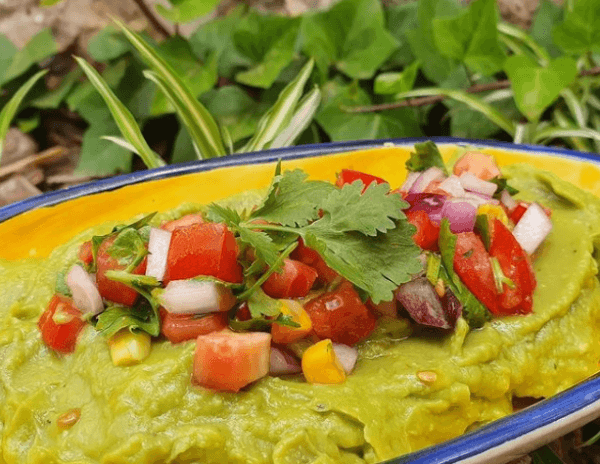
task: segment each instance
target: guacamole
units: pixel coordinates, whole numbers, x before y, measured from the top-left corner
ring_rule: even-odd
[[[150,356],[143,363],[129,367],[113,367],[105,340],[90,326],[83,331],[73,355],[58,355],[42,344],[36,322],[54,291],[56,275],[75,259],[79,245],[94,234],[107,233],[114,224],[103,224],[58,248],[46,260],[0,261],[0,463],[172,463],[371,463],[383,461],[456,436],[463,432],[511,413],[513,396],[549,397],[596,372],[600,355],[600,295],[595,248],[600,232],[600,199],[548,174],[522,164],[503,169],[523,200],[536,201],[552,210],[553,231],[536,253],[534,263],[537,282],[532,315],[495,318],[481,329],[471,330],[461,318],[453,332],[411,333],[409,321],[382,319],[373,336],[358,345],[360,357],[353,373],[341,385],[310,385],[300,376],[266,377],[238,393],[218,393],[192,385],[190,381],[194,343],[154,342]],[[79,420],[69,428],[59,427],[56,420],[73,410],[81,411]],[[178,216],[194,208],[185,207],[154,220]]]

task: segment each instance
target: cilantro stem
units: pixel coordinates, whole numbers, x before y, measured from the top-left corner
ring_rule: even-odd
[[[284,259],[288,257],[294,249],[298,246],[298,242],[293,242],[284,250],[278,258],[276,262],[249,288],[237,296],[238,300],[243,301],[248,299],[252,293],[264,283],[280,266],[283,263]]]
[[[269,230],[283,232],[293,233],[298,235],[302,235],[298,228],[288,227],[269,224],[257,224],[250,222],[246,222],[239,225],[242,227],[253,229]]]

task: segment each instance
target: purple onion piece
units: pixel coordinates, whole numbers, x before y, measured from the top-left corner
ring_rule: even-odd
[[[445,329],[450,329],[454,328],[456,321],[462,312],[462,307],[458,301],[450,291],[446,290],[444,298],[440,299],[434,288],[425,277],[420,277],[400,286],[396,291],[396,297],[412,318],[416,322],[423,325]]]
[[[477,211],[477,207],[468,201],[450,200],[445,203],[441,211],[441,218],[447,218],[450,224],[450,230],[454,233],[468,232],[473,231],[476,219]]]
[[[422,211],[426,212],[434,223],[439,224],[442,217],[442,209],[448,197],[444,195],[424,193],[416,193],[414,194],[410,194],[405,197],[405,200],[411,205],[408,211]]]

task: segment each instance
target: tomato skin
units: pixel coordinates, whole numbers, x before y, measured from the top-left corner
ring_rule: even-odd
[[[80,318],[82,312],[74,306],[73,301],[69,298],[59,294],[55,294],[50,301],[45,311],[41,316],[38,322],[38,327],[41,333],[42,340],[49,348],[62,353],[70,353],[74,351],[78,335],[87,324],[87,323]],[[52,319],[58,309],[66,316],[73,316],[69,322],[62,324],[58,324]]]
[[[90,265],[93,261],[93,256],[92,245],[91,241],[85,241],[80,247],[78,253],[78,259],[86,265]]]
[[[212,313],[199,318],[191,315],[177,315],[169,313],[165,310],[161,309],[161,332],[170,342],[174,344],[189,340],[196,339],[198,336],[220,331],[228,327],[227,313]]]
[[[514,224],[518,223],[521,218],[527,210],[528,209],[528,205],[522,202],[521,202],[511,211],[509,217],[512,221]]]
[[[96,281],[100,295],[104,298],[126,306],[133,306],[139,295],[136,291],[122,283],[111,280],[106,277],[106,272],[110,270],[124,270],[127,266],[119,263],[117,259],[111,256],[108,251],[117,237],[115,236],[105,239],[100,245],[97,254],[97,266]],[[145,257],[142,262],[131,272],[134,274],[144,275],[146,269],[147,259]]]
[[[350,184],[358,180],[362,181],[364,185],[362,192],[364,192],[370,184],[374,182],[379,184],[388,182],[379,177],[358,171],[347,169],[342,169],[340,173],[337,176],[336,182],[336,186],[341,188],[344,184]]]
[[[536,286],[536,279],[530,259],[509,229],[499,220],[495,219],[492,225],[491,232],[490,255],[496,258],[505,276],[513,281],[515,288],[509,288],[507,284],[503,284],[503,292],[499,297],[499,304],[498,313],[503,315],[520,314],[526,314],[532,311],[533,300],[532,296]]]
[[[165,222],[161,224],[160,228],[167,231],[172,232],[178,228],[187,227],[191,225],[204,223],[204,220],[201,214],[188,214],[178,219],[170,221]]]
[[[419,210],[415,210],[411,211],[404,211],[408,221],[418,229],[413,236],[415,243],[421,248],[425,250],[438,251],[438,243],[440,230],[440,226],[436,225],[425,211]]]
[[[299,261],[285,258],[283,268],[280,273],[275,272],[271,274],[262,286],[264,292],[273,298],[298,298],[306,296],[311,289],[318,275],[316,270],[309,266]]]
[[[481,239],[473,232],[457,233],[457,238],[453,266],[455,271],[469,290],[494,314],[499,314],[498,300],[497,298],[495,281],[489,255]]]
[[[326,285],[332,282],[340,275],[337,272],[328,266],[318,252],[306,246],[302,238],[298,238],[298,245],[291,254],[290,257],[307,265],[314,269],[317,273],[317,280],[319,284]]]
[[[336,290],[325,293],[305,304],[305,308],[312,321],[314,333],[321,339],[330,339],[336,343],[341,343],[351,346],[365,338],[376,328],[376,317],[361,300],[351,283],[346,281],[341,284]]]
[[[216,390],[236,392],[247,385],[267,375],[269,371],[271,335],[263,332],[236,333],[228,330],[199,336],[197,339],[193,370],[193,380],[199,385]]]
[[[241,265],[237,262],[238,248],[234,235],[223,223],[199,223],[175,229],[172,234],[167,260],[167,267],[163,281],[165,285],[172,280],[186,279],[200,275],[212,276],[226,282],[241,283],[243,278]]]

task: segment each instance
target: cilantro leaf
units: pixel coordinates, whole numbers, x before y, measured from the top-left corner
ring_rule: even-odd
[[[138,231],[132,228],[128,227],[119,232],[114,241],[107,251],[109,255],[118,260],[119,264],[127,266],[129,271],[136,267],[148,253],[148,251],[145,245],[146,241],[142,237]]]
[[[71,291],[66,282],[66,278],[67,270],[63,270],[57,274],[55,284],[55,292],[67,296],[72,296]]]
[[[160,333],[160,320],[157,310],[145,300],[141,300],[138,304],[133,307],[116,306],[110,307],[97,316],[96,330],[106,337],[110,337],[122,329],[127,328],[132,331],[142,330],[153,336],[158,336]]]
[[[506,178],[499,176],[491,179],[488,181],[497,185],[497,189],[493,196],[493,198],[499,199],[503,190],[505,190],[511,195],[516,195],[519,191],[519,190],[509,185]]]
[[[287,171],[281,175],[275,176],[264,201],[251,215],[251,219],[262,219],[268,222],[280,224],[284,226],[303,226],[318,218],[319,205],[326,196],[337,188],[333,185],[323,181],[307,181],[308,174],[298,169],[293,171]]]
[[[410,172],[423,171],[434,166],[442,169],[447,176],[448,172],[441,155],[436,145],[433,141],[427,141],[423,143],[414,144],[415,152],[411,152],[410,158],[406,163],[406,167]]]
[[[281,313],[282,301],[278,299],[270,298],[262,289],[258,288],[246,299],[250,313],[253,318],[259,318],[267,316],[270,317],[276,317]]]
[[[383,232],[396,227],[395,220],[405,217],[401,210],[408,205],[397,195],[388,195],[390,188],[388,184],[377,184],[373,183],[362,193],[364,185],[358,181],[351,184],[346,184],[339,190],[334,190],[321,205],[324,216],[313,224],[339,232],[356,231],[369,236],[376,236],[378,232]]]
[[[302,234],[307,245],[319,252],[327,264],[358,287],[368,293],[375,304],[384,301],[390,301],[393,297],[393,291],[401,284],[410,280],[411,275],[421,270],[421,264],[417,258],[421,252],[412,239],[415,229],[405,218],[397,221],[395,228],[371,237],[355,231],[346,232],[332,231],[320,226],[317,221],[303,230]]]
[[[442,266],[440,276],[444,282],[448,284],[453,293],[463,306],[463,316],[471,328],[478,328],[491,319],[491,314],[487,308],[469,291],[454,270],[453,263],[457,238],[450,230],[449,221],[444,218],[441,223],[440,230],[439,246],[442,260]]]

